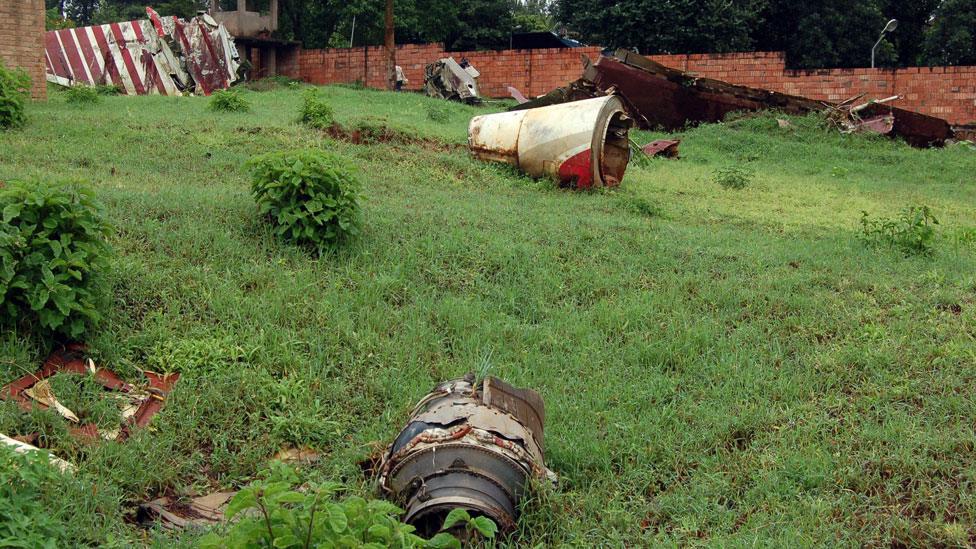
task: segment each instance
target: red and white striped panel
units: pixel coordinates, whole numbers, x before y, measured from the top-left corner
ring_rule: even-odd
[[[149,21],[131,21],[96,26],[50,31],[46,33],[45,41],[47,76],[49,81],[64,85],[85,84],[89,85],[114,84],[130,95],[154,94],[167,95],[182,95],[170,74],[178,71],[169,67],[166,56],[154,56],[164,47]]]

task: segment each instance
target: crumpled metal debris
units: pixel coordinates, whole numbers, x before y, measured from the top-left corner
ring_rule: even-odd
[[[149,19],[51,31],[45,34],[47,81],[65,86],[78,85],[115,85],[127,95],[178,95],[192,93],[208,95],[216,90],[228,88],[237,78],[239,59],[233,38],[224,26],[205,14],[186,21],[176,17],[160,17],[152,8],[146,8]]]
[[[209,526],[224,521],[224,512],[229,502],[237,492],[232,490],[226,492],[217,492],[183,501],[168,497],[162,497],[140,505],[138,517],[140,522],[145,524],[158,521],[162,527],[168,530],[182,529],[188,526]]]
[[[563,185],[579,189],[617,186],[623,178],[630,156],[628,132],[633,123],[620,99],[612,94],[601,97],[533,109],[476,116],[469,122],[468,145],[473,155],[482,160],[504,162],[517,167],[532,177],[551,177]]]
[[[615,54],[602,57],[594,63],[584,56],[584,67],[581,79],[534,100],[515,106],[510,110],[526,109],[601,95],[611,92],[618,94],[640,127],[645,129],[662,128],[676,130],[694,123],[722,121],[730,112],[773,109],[796,115],[822,111],[836,106],[830,103],[772,91],[735,85],[670,68],[627,50],[618,50]],[[890,135],[904,138],[910,145],[918,147],[941,146],[954,135],[946,120],[875,102],[861,112],[862,119],[891,116]],[[872,120],[871,126],[877,130],[885,129],[878,120]]]
[[[408,423],[386,450],[379,468],[379,481],[382,491],[406,509],[405,521],[415,526],[422,534],[430,535],[438,531],[448,513],[457,508],[493,519],[503,532],[514,530],[520,498],[525,494],[530,477],[555,480],[555,475],[545,467],[543,452],[544,405],[541,397],[534,391],[514,387],[490,376],[477,383],[473,373],[462,378],[443,382],[417,404]]]
[[[478,104],[482,101],[478,88],[477,79],[481,74],[463,58],[460,64],[451,57],[447,57],[425,66],[425,78],[424,89],[427,96],[462,102],[469,104]]]
[[[646,155],[651,157],[658,156],[669,158],[679,158],[678,147],[681,141],[679,140],[656,140],[644,145],[641,149]]]
[[[74,436],[84,439],[126,440],[136,428],[144,428],[162,407],[168,395],[179,378],[179,373],[163,374],[143,371],[148,383],[144,386],[137,386],[127,383],[112,371],[98,367],[85,356],[86,347],[82,344],[71,344],[63,349],[53,352],[36,372],[24,376],[0,388],[0,399],[15,401],[24,411],[29,411],[35,406],[42,408],[53,408],[61,415],[73,423],[81,423],[74,413],[60,404],[48,385],[47,380],[58,373],[68,373],[92,375],[97,382],[110,392],[105,393],[105,398],[113,398],[119,401],[122,422],[116,430],[100,431],[95,424],[87,423],[68,429]]]

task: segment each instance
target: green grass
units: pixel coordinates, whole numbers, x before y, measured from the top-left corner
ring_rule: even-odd
[[[0,135],[0,180],[26,177],[79,178],[93,182],[116,230],[110,284],[114,306],[90,343],[98,361],[135,382],[140,368],[184,373],[164,411],[130,442],[85,446],[70,439],[61,418],[0,403],[0,431],[10,435],[34,431],[120,502],[120,514],[94,516],[82,539],[173,543],[160,532],[147,537],[124,520],[137,503],[158,495],[241,486],[283,445],[312,446],[325,454],[313,471],[369,494],[356,460],[393,438],[415,401],[439,381],[475,369],[539,391],[546,401],[546,464],[561,476],[558,488],[539,488],[524,512],[514,544],[591,545],[927,546],[976,544],[976,397],[976,243],[976,154],[964,147],[920,151],[883,138],[844,136],[819,128],[816,118],[796,118],[783,130],[770,114],[681,132],[681,158],[631,168],[617,192],[573,193],[470,158],[463,148],[403,143],[347,144],[296,123],[303,92],[292,88],[245,93],[253,112],[231,116],[209,113],[206,98],[110,97],[82,111],[57,98],[30,106],[28,128]],[[305,146],[327,147],[359,165],[365,188],[363,236],[338,256],[318,259],[275,240],[256,215],[243,162],[257,153]],[[451,105],[443,122],[427,117],[430,98],[329,86],[322,91],[342,125],[384,125],[413,137],[463,145],[470,116],[490,109]],[[905,257],[895,249],[867,247],[858,237],[861,210],[888,218],[912,204],[927,204],[940,221],[932,257]],[[0,379],[6,381],[34,369],[50,349],[27,334],[6,333],[0,342]],[[754,174],[744,189],[725,189],[711,175],[731,166]],[[638,133],[641,143],[660,134]]]

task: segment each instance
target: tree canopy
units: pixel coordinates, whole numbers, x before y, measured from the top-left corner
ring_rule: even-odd
[[[635,49],[643,54],[753,51],[786,51],[788,65],[795,68],[868,66],[872,48],[889,18],[900,21],[897,30],[884,36],[876,51],[879,66],[976,64],[976,0],[804,0],[669,0],[395,0],[396,39],[398,43],[444,42],[448,50],[505,49],[513,32],[545,30],[561,31],[588,44]],[[309,48],[373,45],[383,44],[383,0],[280,0],[279,36],[299,41]],[[46,0],[48,9],[80,25],[145,17],[146,0]],[[152,4],[161,14],[187,17],[208,6],[207,0],[167,0]],[[49,17],[49,25],[58,25],[56,18]],[[222,4],[234,4],[237,0],[221,0]]]

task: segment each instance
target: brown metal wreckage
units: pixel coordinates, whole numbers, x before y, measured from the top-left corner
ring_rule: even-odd
[[[690,124],[721,121],[730,112],[774,109],[797,115],[839,107],[830,103],[772,91],[735,85],[667,67],[627,50],[618,50],[614,55],[602,57],[594,63],[583,56],[584,69],[581,79],[536,99],[514,106],[510,110],[529,109],[613,93],[621,96],[638,125],[645,129],[659,128],[678,130]],[[895,107],[876,100],[866,105],[851,122],[863,130],[876,131],[903,138],[911,145],[917,147],[941,146],[954,135],[952,129],[945,120]],[[890,126],[884,117],[890,117]]]
[[[148,383],[144,389],[127,383],[111,370],[95,366],[94,362],[85,356],[86,348],[83,344],[70,344],[64,348],[53,352],[36,372],[24,376],[0,388],[0,399],[14,401],[25,411],[29,411],[35,406],[43,409],[52,408],[68,420],[79,425],[68,430],[75,436],[84,439],[102,439],[124,441],[138,428],[145,428],[152,418],[163,406],[167,397],[179,378],[177,373],[165,374],[143,371]],[[60,405],[47,384],[48,379],[59,373],[69,373],[92,375],[97,382],[122,400],[125,408],[122,413],[123,423],[118,430],[100,432],[95,424],[83,423],[69,410]]]
[[[406,509],[405,522],[413,525],[424,535],[436,534],[450,510],[461,509],[493,519],[502,532],[511,532],[515,527],[520,502],[532,478],[555,480],[555,475],[544,466],[543,441],[544,407],[542,398],[532,390],[516,388],[490,376],[476,383],[473,373],[462,378],[443,382],[417,404],[407,424],[385,451],[379,467],[379,484],[382,491]]]
[[[534,178],[550,177],[564,186],[580,189],[617,186],[623,178],[630,156],[628,132],[633,122],[620,98],[611,94],[583,100],[533,109],[476,116],[470,121],[468,135],[468,148],[477,159],[511,164]]]
[[[641,147],[641,149],[646,155],[651,157],[658,156],[666,158],[673,158],[675,159],[679,157],[678,146],[681,141],[679,140],[655,140]]]

